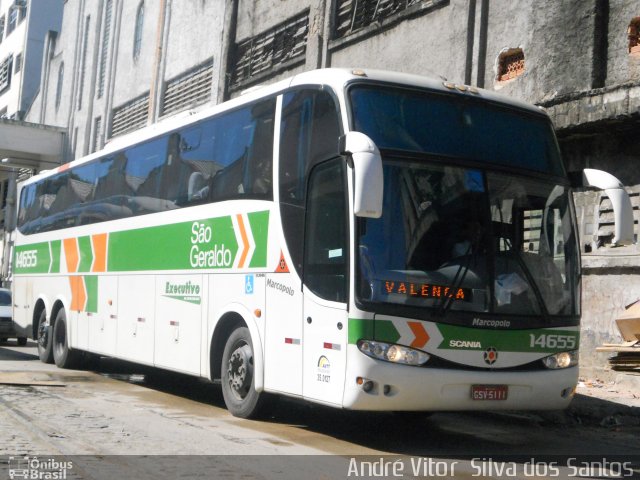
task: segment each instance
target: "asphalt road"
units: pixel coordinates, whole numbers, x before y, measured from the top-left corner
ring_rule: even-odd
[[[34,344],[19,348],[11,342],[0,345],[0,456],[6,467],[16,474],[16,462],[24,458],[22,467],[34,458],[59,460],[46,466],[57,470],[65,458],[74,463],[74,471],[65,472],[66,478],[114,478],[114,473],[132,478],[324,478],[503,478],[514,472],[517,478],[559,477],[590,477],[613,478],[618,469],[622,477],[639,478],[640,421],[609,419],[589,414],[590,407],[566,412],[458,413],[438,413],[431,416],[349,412],[283,399],[275,404],[271,415],[260,421],[237,420],[225,410],[220,387],[191,377],[103,358],[94,372],[63,370],[39,362]],[[608,411],[606,401],[590,399],[593,412]],[[586,470],[579,470],[586,461],[591,462]]]

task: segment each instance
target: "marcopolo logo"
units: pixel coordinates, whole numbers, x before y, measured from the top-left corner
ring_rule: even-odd
[[[233,261],[231,249],[225,248],[224,243],[211,245],[213,234],[212,227],[206,224],[197,221],[192,223],[191,232],[191,240],[192,246],[190,250],[190,264],[192,268],[202,268],[231,267]]]
[[[295,293],[293,288],[291,287],[278,282],[276,282],[270,279],[267,279],[267,287],[277,290],[293,297]]]
[[[185,283],[174,283],[167,281],[165,285],[165,292],[162,296],[199,305],[201,302],[201,294],[200,296],[201,289],[200,285],[192,283],[190,280]]]

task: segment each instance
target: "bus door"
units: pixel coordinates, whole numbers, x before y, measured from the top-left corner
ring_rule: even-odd
[[[348,227],[345,161],[339,157],[314,167],[309,180],[305,226],[304,277],[303,382],[303,397],[337,405],[342,405],[346,364],[348,314],[347,307],[348,277]]]

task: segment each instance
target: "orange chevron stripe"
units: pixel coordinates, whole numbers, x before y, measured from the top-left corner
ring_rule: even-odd
[[[410,346],[419,349],[424,347],[428,342],[430,338],[424,327],[424,325],[420,322],[407,322],[412,332],[416,336]]]
[[[92,269],[92,272],[106,272],[106,262],[107,240],[107,233],[103,234],[98,234],[91,237],[93,248],[94,261]]]
[[[84,284],[84,280],[82,276],[70,276],[69,279],[70,284],[72,293],[71,305],[70,306],[71,310],[78,311],[78,312],[84,310],[86,304],[87,296],[86,289]]]
[[[79,263],[79,256],[77,240],[76,238],[71,238],[69,239],[64,239],[63,243],[65,255],[67,270],[69,273],[73,273],[77,272],[78,267]]]
[[[249,241],[243,221],[242,216],[238,213],[237,219],[240,230],[242,240],[243,244],[243,251],[237,268],[242,268],[246,260],[250,247]]]

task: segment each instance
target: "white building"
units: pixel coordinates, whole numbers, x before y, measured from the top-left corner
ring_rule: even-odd
[[[0,117],[22,120],[39,90],[45,40],[47,36],[55,36],[60,29],[62,17],[62,0],[1,0],[0,5]]]

